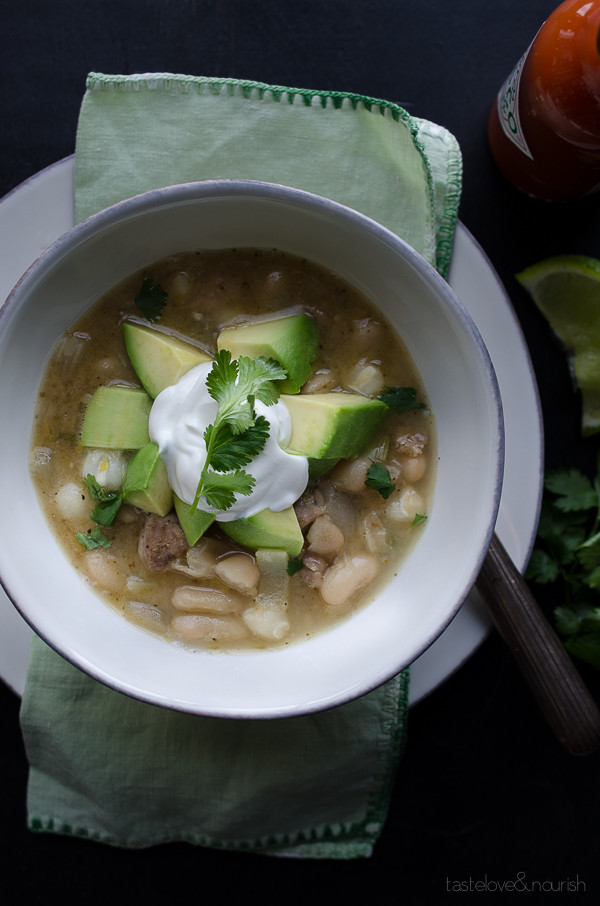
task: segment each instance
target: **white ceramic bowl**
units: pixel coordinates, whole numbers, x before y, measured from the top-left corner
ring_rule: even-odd
[[[495,525],[503,472],[503,426],[500,397],[491,361],[470,316],[435,270],[394,234],[365,217],[328,200],[285,187],[245,181],[213,181],[166,188],[133,198],[97,214],[58,239],[27,271],[0,311],[0,424],[3,428],[0,479],[0,578],[11,600],[36,633],[65,658],[98,680],[131,696],[162,706],[206,715],[236,718],[268,718],[298,715],[335,706],[372,690],[410,664],[441,634],[463,603],[476,578]],[[366,292],[401,333],[423,378],[437,424],[439,461],[433,505],[420,539],[397,576],[370,605],[326,633],[279,650],[230,654],[192,652],[168,643],[127,622],[91,591],[71,566],[41,513],[28,468],[32,415],[39,383],[53,343],[87,306],[126,276],[171,253],[198,248],[236,247],[276,247],[325,265]]]

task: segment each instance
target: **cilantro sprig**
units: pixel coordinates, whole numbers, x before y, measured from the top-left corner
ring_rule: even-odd
[[[255,403],[257,399],[269,407],[279,399],[279,389],[276,382],[285,379],[287,372],[277,362],[261,357],[254,359],[242,356],[233,361],[229,350],[219,350],[206,382],[209,394],[218,404],[215,421],[205,429],[206,459],[201,473],[192,507],[194,511],[203,496],[208,505],[220,510],[227,510],[234,504],[236,494],[250,495],[256,480],[243,469],[263,450],[269,435],[269,422],[262,416],[256,416]]]
[[[88,474],[84,479],[84,483],[89,491],[91,498],[97,502],[90,514],[91,519],[99,525],[106,526],[111,526],[114,522],[123,501],[123,496],[121,491],[106,491],[99,483],[93,474]]]
[[[111,540],[106,537],[98,526],[96,526],[87,533],[78,532],[75,536],[79,543],[88,550],[93,550],[100,547],[107,548],[112,544]]]
[[[102,532],[99,526],[108,527],[113,525],[123,501],[122,491],[106,491],[92,474],[88,473],[83,480],[92,498],[96,503],[90,513],[90,517],[97,525],[87,533],[77,532],[74,538],[89,551],[99,547],[108,548],[112,542]]]
[[[568,652],[600,670],[600,458],[595,478],[591,480],[578,469],[562,469],[548,472],[545,478],[543,498],[535,545],[525,575],[527,580],[540,585],[556,585],[562,597],[563,603],[554,608],[555,627]]]

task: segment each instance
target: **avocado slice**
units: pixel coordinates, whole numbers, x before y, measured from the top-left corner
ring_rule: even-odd
[[[181,500],[176,494],[173,494],[173,500],[176,513],[181,527],[189,545],[193,547],[213,522],[215,518],[215,514],[204,512],[198,509],[192,511],[190,505]]]
[[[167,515],[173,507],[173,495],[169,485],[166,467],[155,443],[149,442],[140,448],[130,461],[123,480],[122,491],[125,500],[132,505],[161,516]]]
[[[284,313],[267,319],[259,319],[225,328],[220,332],[217,342],[217,350],[228,349],[234,360],[242,356],[253,358],[263,357],[273,359],[286,369],[287,377],[281,384],[281,392],[297,394],[311,374],[311,365],[316,353],[319,340],[316,326],[312,318],[303,311],[288,314]]]
[[[293,506],[279,512],[275,512],[268,509],[263,510],[253,516],[242,518],[229,522],[219,522],[219,528],[234,541],[252,550],[263,548],[286,551],[290,556],[297,556],[301,551],[304,539]]]
[[[110,385],[97,388],[86,410],[82,425],[80,442],[83,446],[113,449],[136,450],[149,442],[148,423],[152,400],[145,390],[117,385]]]
[[[280,399],[287,406],[292,422],[292,434],[288,448],[290,452],[303,454],[309,458],[312,478],[318,472],[319,466],[315,461],[327,461],[321,473],[332,467],[338,459],[356,457],[371,439],[390,411],[384,402],[357,394],[342,391],[317,394],[281,395]]]
[[[123,326],[123,336],[128,354],[135,371],[143,387],[153,399],[165,388],[174,384],[194,366],[212,361],[212,357],[198,347],[182,339],[135,321],[124,321]]]

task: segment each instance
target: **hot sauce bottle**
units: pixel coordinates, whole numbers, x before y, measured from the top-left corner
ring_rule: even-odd
[[[566,201],[579,198],[600,188],[600,0],[566,0],[549,16],[500,90],[489,116],[488,135],[492,154],[505,177],[520,190],[532,196],[550,201]]]

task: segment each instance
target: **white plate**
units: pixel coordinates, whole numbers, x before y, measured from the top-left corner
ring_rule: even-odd
[[[522,570],[526,564],[534,541],[542,490],[543,470],[543,432],[539,399],[526,343],[506,293],[490,263],[469,232],[459,222],[455,240],[449,282],[474,319],[487,345],[497,373],[504,407],[506,452],[504,485],[496,531],[518,568]],[[38,173],[0,200],[0,299],[4,300],[23,273],[45,248],[73,225],[73,158],[69,157]],[[439,685],[467,660],[487,635],[491,624],[484,605],[476,591],[472,591],[458,615],[439,639],[411,667],[410,703],[415,704]],[[21,695],[25,686],[31,632],[0,587],[0,677],[16,694]]]

